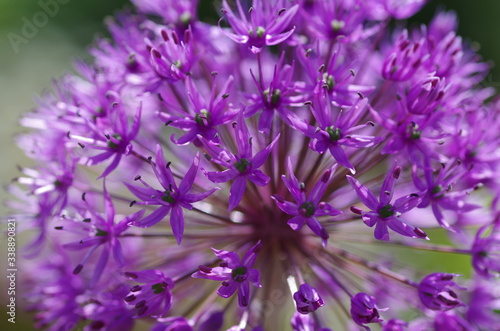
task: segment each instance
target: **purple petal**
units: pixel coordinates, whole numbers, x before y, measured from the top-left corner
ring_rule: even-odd
[[[404,213],[414,208],[420,204],[422,200],[422,199],[419,195],[413,194],[412,194],[398,198],[394,203],[393,206],[393,210],[400,213]]]
[[[162,272],[158,270],[143,270],[141,271],[125,272],[124,275],[130,279],[131,279],[138,283],[152,283],[164,278],[164,276]]]
[[[125,262],[122,247],[120,242],[118,241],[120,240],[115,240],[113,247],[113,255],[116,262],[120,267],[123,267],[125,264]]]
[[[156,149],[157,147],[156,158],[156,165],[152,167],[158,180],[162,186],[166,190],[170,190],[170,184],[177,190],[177,187],[173,178],[170,168],[167,168],[166,165],[164,156],[163,151],[160,144],[157,144]]]
[[[113,224],[114,222],[115,210],[110,196],[107,190],[105,183],[105,181],[103,181],[103,187],[104,205],[106,217],[106,220],[108,224]]]
[[[256,269],[251,269],[248,273],[248,281],[252,283],[253,285],[257,287],[261,287],[260,278],[260,274],[258,270]]]
[[[365,186],[360,183],[359,181],[352,177],[348,175],[346,176],[348,181],[355,191],[358,197],[366,206],[372,210],[377,210],[378,206],[378,201],[371,191]]]
[[[369,212],[367,213],[363,213],[362,220],[363,218],[363,221],[367,226],[372,227],[379,221],[382,221],[378,213],[373,212]]]
[[[151,196],[159,193],[155,190],[152,190],[149,188],[140,187],[126,183],[123,184],[129,189],[130,193],[131,192],[138,198],[143,201],[147,201],[151,200]]]
[[[268,29],[267,33],[272,34],[278,33],[287,27],[296,14],[299,8],[299,5],[295,4],[297,5],[295,5],[288,9],[278,17],[273,25]]]
[[[258,186],[264,187],[265,186],[269,183],[270,179],[270,178],[261,171],[257,169],[258,170],[254,170],[248,175],[248,179]]]
[[[305,224],[306,220],[305,218],[299,215],[294,217],[289,220],[288,220],[287,224],[295,231],[300,230],[303,226]]]
[[[267,109],[263,109],[263,111],[261,112],[258,124],[258,130],[266,134],[269,134],[272,123],[272,122],[274,115],[274,111],[272,110]]]
[[[214,188],[209,191],[204,192],[200,193],[193,193],[187,194],[183,197],[183,201],[189,203],[191,203],[203,200],[209,196],[216,191],[220,189],[221,188],[215,187],[217,188]]]
[[[109,256],[109,249],[106,248],[108,247],[103,247],[103,249],[101,253],[101,255],[96,266],[95,267],[93,276],[91,282],[92,285],[95,285],[99,280],[103,272],[108,260]]]
[[[225,267],[214,267],[216,268],[211,268],[211,272],[196,271],[198,272],[193,273],[191,277],[196,278],[208,279],[218,281],[225,281],[232,278],[231,277],[232,269]]]
[[[142,103],[141,103],[136,114],[135,114],[133,122],[130,133],[129,132],[128,139],[129,141],[133,140],[137,135],[139,131],[141,122],[142,107]]]
[[[177,205],[172,206],[172,211],[170,217],[170,224],[178,245],[181,243],[184,230],[184,217],[183,212],[181,207]]]
[[[326,189],[331,178],[332,173],[336,171],[337,165],[334,165],[333,167],[327,170],[316,184],[312,190],[308,198],[314,205],[317,205],[320,201]]]
[[[115,225],[114,232],[115,230],[115,235],[118,235],[129,228],[131,224],[132,224],[141,219],[144,214],[146,210],[144,209],[143,209],[133,214],[129,215],[123,219],[117,224]]]
[[[239,305],[240,307],[244,307],[248,306],[249,302],[250,291],[249,287],[249,283],[250,282],[246,281],[242,283],[241,284],[238,289],[238,299]]]
[[[138,221],[132,224],[134,225],[141,228],[146,228],[150,227],[154,225],[163,219],[169,212],[171,208],[170,206],[161,206],[149,215],[139,221]]]
[[[252,159],[252,152],[249,138],[249,134],[247,126],[245,122],[243,114],[243,109],[238,115],[238,120],[237,125],[235,130],[236,140],[237,145],[240,158]]]
[[[337,145],[330,145],[329,149],[332,155],[336,160],[339,164],[349,169],[352,174],[355,174],[356,171],[348,159],[348,158],[345,152],[341,146]]]
[[[88,166],[92,166],[101,163],[106,160],[114,154],[116,154],[115,153],[111,151],[107,151],[102,153],[85,159],[85,165]]]
[[[391,219],[387,221],[387,225],[394,231],[402,235],[407,237],[418,238],[424,238],[428,239],[429,238],[418,235],[417,234],[414,227],[407,224],[396,218],[391,218]]]
[[[254,168],[259,168],[265,162],[269,155],[276,142],[277,142],[280,136],[280,134],[278,134],[269,145],[259,152],[253,157],[251,161]]]
[[[232,269],[237,268],[241,263],[239,256],[236,253],[228,251],[222,250],[218,250],[214,248],[212,248],[213,251],[218,258],[227,263],[228,267]]]
[[[374,233],[374,237],[379,240],[386,241],[390,240],[389,239],[389,233],[387,227],[386,221],[379,220],[376,224],[376,227]]]
[[[307,219],[307,224],[310,229],[318,236],[323,239],[322,240],[323,246],[326,246],[326,243],[329,237],[329,236],[328,232],[324,229],[319,221],[314,217],[310,217],[308,218]]]
[[[199,164],[199,157],[200,159],[199,152],[195,155],[195,157],[191,166],[188,171],[184,176],[179,186],[179,192],[182,196],[183,195],[189,191],[193,184],[198,170]]]
[[[387,205],[392,200],[394,189],[395,182],[399,177],[401,170],[401,168],[396,166],[395,162],[393,166],[387,175],[382,185],[380,193],[380,203],[383,205]]]
[[[438,204],[434,203],[431,205],[433,213],[440,226],[450,231],[455,232],[455,230],[451,228],[451,227],[448,222],[444,219],[444,216],[439,207]]]
[[[322,216],[326,216],[326,215],[330,216],[334,216],[342,214],[342,211],[338,210],[334,208],[330,205],[326,203],[320,203],[318,206],[318,207],[315,212],[314,216],[318,217]]]
[[[232,185],[230,190],[229,201],[229,205],[228,210],[230,211],[234,209],[241,202],[243,195],[245,191],[247,178],[244,176],[238,176],[234,181]]]
[[[221,183],[229,181],[234,179],[238,174],[237,172],[231,169],[228,169],[221,172],[206,172],[206,174],[209,180],[215,183]]]
[[[234,281],[234,280],[230,280],[227,282],[227,286],[222,285],[218,290],[218,295],[224,298],[228,298],[234,294],[238,288],[240,283]]]
[[[80,249],[88,248],[95,245],[99,245],[103,240],[103,238],[101,237],[91,237],[93,238],[89,238],[81,240],[76,242],[65,244],[62,246],[66,249],[73,251],[82,250]]]
[[[292,202],[286,201],[280,196],[276,194],[270,197],[276,202],[276,203],[281,210],[287,214],[294,216],[295,216],[299,215],[298,211],[299,207],[298,205]]]
[[[109,175],[118,165],[121,159],[122,154],[120,153],[115,153],[115,156],[112,162],[105,170],[102,175],[100,175],[97,179],[103,178]]]

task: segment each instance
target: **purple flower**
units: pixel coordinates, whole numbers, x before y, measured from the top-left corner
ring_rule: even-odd
[[[264,186],[268,184],[270,178],[257,168],[262,166],[268,157],[273,147],[280,136],[279,133],[270,144],[256,154],[252,156],[252,143],[247,126],[243,118],[243,111],[241,111],[238,117],[238,122],[235,126],[235,135],[238,152],[237,156],[222,148],[214,143],[199,136],[210,156],[210,161],[228,168],[228,169],[218,172],[205,172],[209,180],[215,183],[221,183],[233,180],[230,192],[228,210],[233,210],[240,203],[245,191],[248,179],[254,184],[260,186]]]
[[[256,259],[258,253],[262,246],[260,241],[251,248],[241,260],[236,253],[212,248],[216,256],[223,261],[218,267],[211,268],[204,266],[199,266],[199,270],[192,275],[193,278],[198,278],[209,279],[223,282],[217,293],[218,295],[224,298],[228,298],[234,294],[238,289],[238,300],[240,307],[244,307],[248,306],[250,297],[249,283],[257,287],[261,287],[260,280],[260,275],[258,270],[252,268]]]
[[[157,144],[156,163],[150,162],[156,177],[164,190],[162,191],[155,189],[142,180],[139,176],[135,178],[145,186],[144,188],[125,183],[128,189],[142,201],[136,202],[139,205],[160,205],[157,209],[149,215],[133,224],[144,228],[153,226],[164,218],[170,213],[170,222],[172,231],[179,245],[181,243],[184,230],[184,221],[183,208],[190,210],[192,209],[192,203],[203,200],[217,190],[217,187],[202,193],[189,193],[193,185],[199,165],[199,154],[196,155],[191,166],[181,181],[178,187],[170,167],[170,163],[166,163],[161,146]]]
[[[95,211],[93,207],[85,200],[86,207],[91,216],[85,219],[78,224],[71,224],[55,227],[61,230],[70,229],[81,225],[86,226],[84,230],[88,233],[84,238],[80,238],[77,242],[65,244],[63,247],[69,250],[76,251],[85,249],[89,249],[83,259],[74,270],[72,274],[77,274],[81,272],[87,260],[97,248],[103,246],[101,252],[100,257],[95,267],[92,282],[94,284],[98,282],[107,265],[110,253],[112,252],[116,263],[121,267],[125,266],[125,261],[121,244],[119,238],[132,224],[143,216],[145,210],[142,210],[126,217],[117,223],[115,223],[115,209],[111,198],[106,188],[105,184],[103,184],[105,213],[104,217]]]
[[[234,41],[241,44],[246,44],[253,53],[260,53],[264,46],[276,45],[286,40],[293,34],[295,27],[285,32],[282,32],[289,26],[299,7],[295,5],[286,10],[286,1],[280,0],[269,2],[261,0],[254,0],[251,9],[249,10],[250,16],[248,20],[240,0],[236,0],[239,18],[231,9],[226,0],[223,0],[223,11],[234,33],[223,30],[223,33]]]
[[[303,97],[297,95],[297,83],[292,82],[295,64],[289,65],[284,65],[284,52],[274,68],[273,76],[272,80],[267,88],[262,87],[262,82],[258,82],[251,70],[250,72],[255,83],[258,89],[259,95],[249,95],[249,99],[253,103],[245,109],[244,113],[245,117],[251,117],[261,110],[260,114],[258,127],[259,131],[269,134],[272,124],[273,117],[276,111],[286,122],[288,111],[288,106],[294,106],[301,105],[300,101]]]
[[[325,230],[317,218],[323,216],[334,216],[342,214],[342,212],[334,208],[329,204],[324,202],[320,202],[325,192],[332,175],[336,169],[336,165],[326,171],[311,191],[307,198],[305,192],[305,184],[298,181],[294,174],[290,159],[289,158],[288,163],[289,180],[282,174],[282,179],[295,202],[286,201],[283,197],[277,194],[272,196],[278,207],[284,212],[293,216],[287,223],[293,230],[298,231],[306,224],[314,233],[322,239],[323,246],[326,246],[329,236],[328,232]]]
[[[428,114],[436,110],[441,104],[445,93],[448,87],[445,83],[445,78],[441,79],[432,75],[429,76],[413,85],[406,96],[407,100],[407,108],[410,113],[419,115]]]
[[[427,168],[423,169],[425,175],[420,177],[417,173],[418,171],[416,166],[413,166],[413,180],[415,187],[421,191],[422,202],[418,206],[418,208],[425,208],[430,206],[435,217],[439,224],[445,229],[453,230],[446,220],[441,209],[452,211],[456,213],[464,213],[479,208],[479,206],[465,202],[468,195],[468,191],[451,191],[453,185],[457,182],[459,178],[466,175],[466,170],[460,167],[460,162],[454,163],[450,161],[451,167],[443,164],[437,175],[434,176],[433,169]]]
[[[452,281],[454,276],[460,276],[455,274],[438,273],[434,273],[425,277],[420,283],[418,287],[418,294],[423,305],[429,309],[445,311],[464,305],[458,298],[457,294],[451,289],[455,287],[462,290],[466,290]]]
[[[114,158],[104,171],[98,178],[107,177],[118,165],[123,155],[128,156],[132,152],[133,148],[132,142],[139,133],[141,116],[141,106],[137,111],[130,129],[129,128],[127,115],[123,106],[117,99],[119,97],[109,92],[110,98],[117,100],[112,103],[112,108],[108,110],[105,119],[95,122],[87,121],[87,135],[82,135],[67,133],[70,140],[78,143],[83,149],[94,149],[100,152],[96,155],[82,158],[80,162],[88,166],[100,164],[110,158]]]
[[[15,180],[21,184],[29,186],[30,190],[30,194],[47,196],[47,205],[54,209],[56,214],[57,214],[66,206],[68,198],[68,192],[74,180],[75,164],[71,162],[69,163],[62,159],[61,162],[56,162],[46,163],[44,166],[37,169],[21,168],[21,170],[26,176],[19,177]]]
[[[486,236],[482,236],[488,231],[488,226],[484,226],[479,229],[476,235],[474,243],[472,247],[472,265],[475,271],[480,275],[487,278],[492,278],[500,274],[500,261],[499,257],[500,251],[500,232],[497,227],[493,227],[490,231],[492,231]]]
[[[316,100],[316,107],[311,107],[311,111],[315,118],[318,126],[314,127],[295,117],[290,117],[290,121],[295,128],[299,130],[312,139],[309,146],[313,150],[321,154],[325,153],[328,150],[339,164],[347,168],[354,174],[355,170],[353,166],[350,162],[344,149],[345,147],[360,148],[372,147],[382,141],[383,137],[377,137],[355,134],[353,133],[364,128],[373,126],[372,121],[365,124],[357,125],[356,124],[364,114],[368,100],[366,99],[360,99],[351,107],[347,111],[341,110],[334,112],[329,102],[325,103],[318,94]],[[324,99],[328,100],[328,96]],[[336,116],[335,120],[332,116]]]
[[[388,228],[402,235],[407,237],[428,239],[427,235],[419,228],[408,225],[400,219],[400,215],[416,207],[421,201],[421,197],[416,194],[412,194],[396,199],[393,203],[392,200],[396,179],[398,179],[402,169],[395,164],[386,177],[381,188],[379,199],[365,186],[351,176],[347,176],[347,179],[356,193],[358,197],[371,211],[367,212],[363,211],[356,207],[351,207],[351,211],[362,216],[363,222],[370,227],[376,226],[374,235],[377,240],[389,241],[389,235]]]
[[[226,109],[228,91],[234,79],[229,78],[217,96],[216,92],[215,77],[213,88],[207,101],[199,92],[192,79],[186,77],[186,90],[188,97],[190,107],[189,111],[170,103],[163,99],[162,100],[169,112],[159,112],[160,119],[165,122],[166,125],[178,128],[186,132],[183,136],[176,140],[172,136],[170,140],[179,145],[183,145],[193,141],[196,144],[201,145],[196,137],[200,136],[210,141],[219,142],[218,133],[216,127],[227,123],[236,117],[238,111]],[[178,114],[171,114],[172,111]]]
[[[299,290],[292,295],[295,301],[298,312],[302,314],[308,314],[315,311],[320,307],[324,306],[324,302],[315,289],[308,284],[306,283],[300,285]]]
[[[382,70],[382,75],[385,79],[395,81],[405,81],[413,77],[423,62],[427,60],[429,56],[425,51],[424,44],[425,46],[425,39],[423,38],[414,42],[410,41],[407,30],[403,30],[400,34],[397,41],[392,50],[387,56],[384,62]]]
[[[160,33],[159,42],[155,41],[147,40],[150,56],[149,61],[156,74],[156,78],[149,88],[152,91],[156,90],[163,82],[174,83],[186,77],[195,61],[194,53],[191,42],[192,34],[190,29],[185,30],[183,40],[180,39],[176,31],[162,29]]]
[[[358,8],[367,4],[359,0],[349,1],[351,0],[334,0],[332,1],[324,1],[312,2],[310,10],[302,13],[306,22],[305,27],[308,31],[320,40],[326,40],[337,41],[345,43],[355,42],[368,37],[376,31],[376,29],[365,29],[363,23],[367,18],[369,14],[369,10],[363,11]]]
[[[366,83],[361,84],[356,81],[356,74],[352,67],[355,64],[349,61],[345,61],[343,50],[340,46],[332,49],[330,57],[326,60],[322,57],[320,49],[312,48],[307,49],[301,48],[297,50],[297,56],[304,69],[306,77],[311,81],[300,89],[304,91],[303,93],[311,94],[318,98],[314,101],[319,102],[322,106],[315,105],[321,109],[324,107],[330,107],[327,100],[323,100],[324,92],[328,95],[335,106],[351,106],[360,98],[360,94],[365,95],[369,94],[374,91],[374,86],[367,85]],[[326,112],[331,109],[327,108]]]
[[[359,325],[365,329],[369,331],[371,329],[363,324],[374,323],[378,323],[384,321],[380,318],[379,311],[384,311],[389,308],[384,308],[382,309],[377,307],[375,298],[365,293],[358,293],[351,298],[351,308],[350,310],[351,316],[355,323]]]
[[[130,292],[124,299],[125,302],[133,307],[136,318],[147,316],[158,318],[165,316],[169,309],[170,309],[172,297],[171,291],[174,286],[173,281],[158,270],[141,270],[143,271],[129,272],[125,272],[124,274],[127,278],[144,285],[135,285],[130,288]]]

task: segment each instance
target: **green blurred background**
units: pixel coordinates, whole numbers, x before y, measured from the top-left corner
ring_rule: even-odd
[[[42,9],[38,0],[0,0],[0,138],[1,144],[0,183],[3,187],[13,178],[19,175],[15,165],[29,165],[30,161],[14,146],[12,137],[23,130],[16,124],[21,114],[34,107],[33,96],[50,88],[51,80],[60,76],[71,68],[73,60],[78,57],[85,57],[85,49],[94,39],[96,34],[106,34],[102,21],[105,17],[130,4],[125,0],[58,0],[62,3],[53,16],[48,19],[25,43],[19,44],[16,51],[11,42],[12,33],[21,36],[26,20],[32,22],[34,18]],[[484,83],[495,87],[500,86],[500,37],[495,33],[499,31],[500,1],[488,0],[469,1],[465,0],[436,0],[429,3],[422,12],[411,19],[411,24],[426,23],[432,18],[437,8],[451,9],[456,11],[460,20],[459,33],[467,41],[471,41],[480,46],[479,52],[483,58],[498,63]],[[32,330],[30,318],[18,316],[16,325],[6,324],[5,310],[1,308],[0,323],[0,330]],[[460,272],[468,262],[468,257],[453,257],[444,268],[449,272]],[[216,15],[215,4],[222,1],[200,0],[202,7],[200,16],[206,18]],[[442,258],[426,258],[424,264],[433,269],[442,265]],[[6,292],[3,287],[0,296],[2,307],[6,298]],[[4,252],[5,242],[2,234],[0,251]],[[6,198],[4,191],[0,189],[0,201]],[[3,252],[0,258],[2,270],[5,257]],[[0,205],[0,214],[5,215],[6,209]],[[407,259],[417,258],[408,254]],[[45,3],[53,1],[41,0]]]

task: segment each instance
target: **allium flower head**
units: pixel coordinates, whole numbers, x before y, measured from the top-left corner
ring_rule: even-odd
[[[23,275],[17,280],[38,327],[53,331],[76,329],[129,331],[147,323],[153,331],[256,331],[271,330],[322,331],[378,328],[385,331],[458,330],[488,331],[499,323],[498,260],[498,220],[500,201],[500,102],[493,89],[481,84],[490,67],[456,34],[457,18],[453,13],[439,12],[427,26],[408,27],[401,21],[414,15],[427,0],[328,0],[249,0],[221,1],[219,24],[200,21],[197,0],[132,0],[135,7],[107,20],[110,39],[98,39],[90,49],[92,61],[75,63],[76,74],[67,74],[54,84],[54,91],[37,98],[37,107],[19,122],[30,131],[15,138],[34,165],[20,168],[21,175],[7,188],[12,197],[7,203],[22,230],[35,235],[22,251]],[[406,252],[438,252],[436,259],[447,260],[445,253],[471,256],[473,273],[465,289],[454,282],[458,266],[437,262],[431,271],[414,256],[399,254],[400,249]]]

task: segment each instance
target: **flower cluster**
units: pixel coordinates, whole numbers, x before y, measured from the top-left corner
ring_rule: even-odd
[[[111,39],[100,39],[91,49],[92,63],[76,62],[77,74],[67,74],[55,84],[53,92],[39,98],[37,107],[20,120],[31,131],[18,137],[18,144],[35,162],[10,185],[12,215],[36,236],[24,251],[31,259],[23,265],[27,307],[35,313],[35,327],[56,331],[82,327],[86,330],[132,330],[139,319],[155,331],[178,330],[369,330],[373,323],[383,330],[489,330],[500,323],[498,287],[500,239],[500,104],[492,89],[480,85],[489,68],[456,33],[456,15],[440,11],[427,26],[405,29],[402,21],[417,12],[427,1],[363,0],[310,1],[306,0],[222,0],[219,24],[213,25],[198,20],[196,0],[133,0],[136,10],[124,12],[108,22]],[[471,256],[474,273],[469,281],[452,270],[424,270],[416,259],[402,258],[393,247]]]

